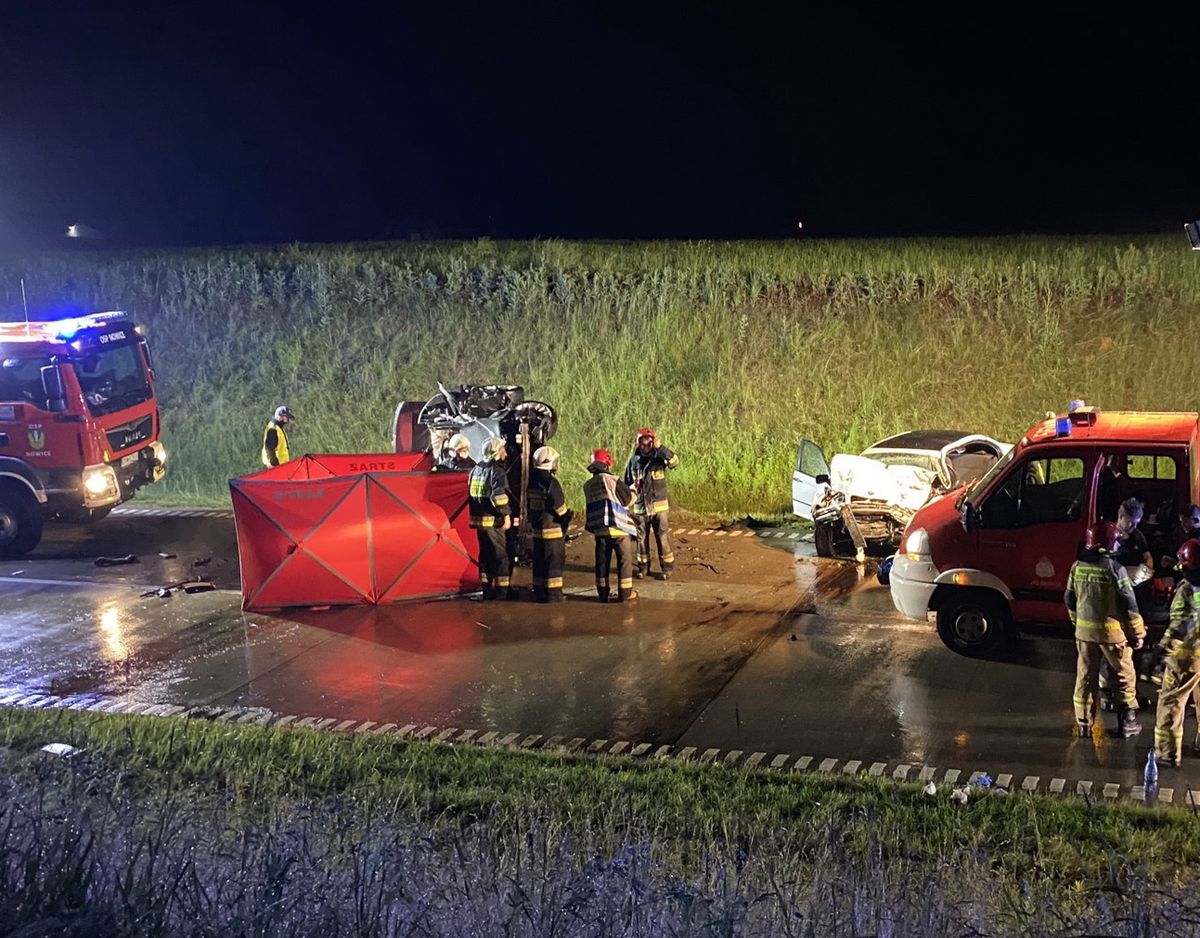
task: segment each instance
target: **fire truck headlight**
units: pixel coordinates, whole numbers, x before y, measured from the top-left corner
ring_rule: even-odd
[[[151,444],[151,450],[154,459],[160,466],[164,466],[167,459],[167,452],[161,441],[156,441]]]
[[[83,472],[82,481],[87,503],[89,507],[117,500],[120,494],[118,482],[113,468],[108,465],[98,465],[85,468]]]

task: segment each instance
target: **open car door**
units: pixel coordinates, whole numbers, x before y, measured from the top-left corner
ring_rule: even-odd
[[[812,520],[813,503],[818,502],[828,487],[829,479],[829,466],[822,449],[810,440],[803,440],[798,449],[792,484],[793,513],[806,520]]]

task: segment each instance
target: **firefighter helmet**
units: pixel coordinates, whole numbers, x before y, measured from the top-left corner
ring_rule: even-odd
[[[1184,542],[1177,551],[1177,568],[1183,571],[1200,572],[1200,540],[1193,538]]]
[[[609,468],[613,466],[613,459],[611,453],[606,449],[601,449],[593,450],[592,458],[593,463],[599,463]]]
[[[280,405],[274,412],[274,420],[278,422],[295,419],[292,411],[285,405]]]
[[[506,449],[506,445],[504,439],[499,437],[493,437],[488,439],[483,448],[483,456],[485,461],[493,461],[502,459]]]
[[[460,451],[464,449],[468,451],[468,455],[471,448],[471,441],[464,435],[460,433],[452,435],[447,444],[447,449],[456,454]]]
[[[1110,552],[1116,548],[1119,531],[1113,522],[1105,520],[1100,520],[1091,525],[1087,530],[1086,534],[1085,547],[1090,550],[1097,550]]]
[[[652,442],[656,440],[656,435],[654,430],[648,427],[644,427],[637,430],[636,441],[639,445],[643,439],[650,439]]]
[[[538,469],[547,470],[552,472],[557,469],[560,457],[558,451],[551,447],[547,446],[541,446],[533,453],[534,467]]]

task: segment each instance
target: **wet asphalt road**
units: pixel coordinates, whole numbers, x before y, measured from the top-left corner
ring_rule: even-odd
[[[279,713],[655,743],[831,758],[956,768],[1001,773],[1136,784],[1152,734],[1152,707],[1144,712],[1145,731],[1137,740],[1072,739],[1073,643],[1044,636],[1022,639],[1003,661],[973,661],[945,650],[929,625],[902,619],[893,610],[886,590],[852,563],[816,560],[808,543],[752,536],[681,535],[676,578],[639,582],[642,597],[635,606],[599,605],[590,589],[590,537],[569,545],[566,603],[557,606],[456,600],[385,607],[299,610],[277,615],[241,613],[233,524],[222,518],[165,518],[116,515],[91,528],[52,527],[39,550],[21,562],[0,563],[0,697],[17,690],[160,703],[262,707]],[[142,596],[154,588],[203,574],[219,589],[194,595]],[[1162,786],[1200,787],[1200,755],[1178,770],[1163,770]],[[133,551],[139,563],[100,569],[92,560]]]

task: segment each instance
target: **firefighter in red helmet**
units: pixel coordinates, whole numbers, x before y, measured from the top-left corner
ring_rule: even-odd
[[[622,603],[636,600],[638,594],[633,589],[634,543],[637,537],[637,527],[630,513],[635,496],[627,485],[612,474],[612,456],[606,449],[593,450],[592,461],[587,468],[592,477],[584,485],[586,508],[586,529],[595,537],[595,565],[597,593],[601,602],[609,601],[611,590],[611,575],[612,559],[615,554],[618,569],[617,600]]]
[[[1114,523],[1102,519],[1088,528],[1085,541],[1070,571],[1064,598],[1075,632],[1077,651],[1077,674],[1074,695],[1074,709],[1080,737],[1090,737],[1099,691],[1099,672],[1102,661],[1107,661],[1116,676],[1118,700],[1117,736],[1124,738],[1135,736],[1142,730],[1137,718],[1136,678],[1132,657],[1132,651],[1140,648],[1145,636],[1145,629],[1127,572],[1110,557],[1117,547],[1119,531]]]
[[[1155,751],[1160,763],[1175,766],[1181,765],[1184,720],[1187,702],[1190,697],[1200,706],[1200,632],[1197,628],[1197,618],[1200,611],[1200,540],[1190,538],[1178,549],[1177,558],[1181,579],[1175,590],[1171,606],[1169,626],[1155,650],[1166,662],[1158,703],[1154,737]],[[1193,744],[1193,750],[1200,750],[1200,735]]]
[[[661,444],[654,430],[648,426],[637,430],[634,449],[625,467],[624,482],[637,494],[633,512],[638,529],[636,577],[640,578],[649,573],[650,561],[651,533],[656,541],[663,580],[669,579],[675,561],[669,534],[669,500],[666,477],[668,471],[678,467],[678,457],[669,449]]]

